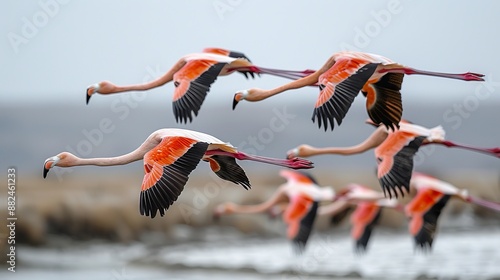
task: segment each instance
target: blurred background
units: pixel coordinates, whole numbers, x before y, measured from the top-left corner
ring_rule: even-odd
[[[262,215],[234,215],[215,222],[212,218],[213,206],[225,201],[247,204],[260,202],[268,198],[284,180],[278,175],[280,168],[249,162],[241,162],[252,184],[250,191],[218,179],[203,162],[194,170],[182,195],[165,216],[152,219],[139,215],[138,201],[143,172],[142,160],[125,166],[55,169],[42,179],[42,164],[46,158],[66,150],[83,157],[109,157],[128,153],[140,145],[152,131],[167,127],[180,127],[209,133],[249,153],[284,158],[287,150],[304,143],[318,147],[355,145],[370,135],[374,128],[363,123],[367,116],[362,96],[356,99],[343,123],[332,132],[320,130],[310,119],[319,90],[311,87],[287,92],[258,103],[241,103],[235,111],[231,109],[233,93],[237,90],[254,87],[272,88],[289,81],[264,75],[248,80],[238,74],[218,78],[211,88],[197,118],[189,125],[176,124],[171,107],[173,84],[143,92],[133,92],[109,96],[97,95],[85,106],[85,89],[89,85],[106,79],[120,85],[151,81],[166,72],[181,56],[210,47],[218,47],[245,53],[257,66],[295,70],[317,69],[335,52],[348,49],[380,54],[402,64],[425,70],[455,73],[471,71],[486,74],[486,82],[470,82],[421,76],[405,76],[402,92],[405,119],[429,128],[442,124],[449,140],[481,147],[500,147],[499,111],[500,99],[500,81],[497,28],[500,24],[497,14],[500,4],[492,0],[474,4],[463,1],[271,1],[220,0],[210,1],[75,1],[42,0],[27,2],[3,1],[0,10],[0,60],[3,66],[0,71],[0,155],[1,201],[7,201],[7,168],[16,168],[16,247],[18,272],[0,271],[1,279],[90,279],[234,279],[321,279],[334,277],[367,278],[462,278],[489,279],[500,276],[498,249],[500,216],[496,213],[451,200],[440,220],[438,236],[432,254],[416,254],[406,229],[407,221],[401,214],[389,211],[383,216],[382,227],[375,232],[370,249],[365,256],[356,256],[349,235],[349,220],[333,227],[326,218],[319,219],[306,254],[300,257],[294,256],[287,241],[283,221]],[[429,173],[481,197],[500,202],[500,165],[496,157],[437,146],[426,146],[415,156],[415,170]],[[316,167],[309,171],[323,185],[338,189],[353,181],[380,189],[376,179],[373,150],[357,156],[319,156],[311,158]],[[8,259],[8,230],[4,225],[0,230],[3,265]],[[1,203],[0,216],[6,222],[8,205]]]

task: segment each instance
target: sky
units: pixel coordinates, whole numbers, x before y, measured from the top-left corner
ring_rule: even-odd
[[[336,51],[350,49],[379,54],[406,65],[425,70],[458,73],[470,71],[486,74],[492,93],[500,80],[498,49],[500,39],[498,35],[500,2],[387,0],[379,1],[292,1],[238,0],[146,1],[112,0],[107,1],[41,0],[37,1],[3,1],[0,5],[0,62],[0,103],[9,106],[21,106],[28,101],[38,104],[54,103],[71,104],[83,104],[85,88],[89,85],[105,79],[121,85],[148,81],[164,73],[183,55],[200,51],[206,47],[220,47],[245,53],[256,65],[294,70],[317,69]],[[406,76],[403,84],[404,100],[416,100],[426,102],[461,102],[481,89],[479,83],[419,76]],[[271,88],[288,81],[281,78],[263,76],[254,80],[245,80],[240,74],[217,79],[210,94],[229,103],[235,90],[254,87]],[[282,102],[286,99],[299,102],[317,97],[317,89],[308,88],[286,93],[286,97],[272,97],[270,102]],[[153,104],[171,99],[173,88],[171,84],[154,90],[145,102]],[[500,94],[490,94],[487,100],[500,103]]]

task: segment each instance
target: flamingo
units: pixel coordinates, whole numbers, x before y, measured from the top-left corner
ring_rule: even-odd
[[[351,51],[344,51],[333,54],[320,69],[307,76],[270,90],[266,90],[255,88],[239,91],[235,93],[233,101],[233,110],[239,101],[243,100],[252,101],[259,101],[288,90],[300,88],[318,83],[320,93],[315,105],[312,118],[313,122],[317,119],[319,129],[323,123],[325,132],[329,126],[334,130],[334,118],[339,126],[360,90],[366,98],[366,107],[369,117],[377,124],[381,123],[394,130],[394,126],[397,127],[402,115],[402,104],[400,91],[404,75],[410,75],[415,74],[457,79],[468,81],[484,81],[483,74],[472,73],[452,74],[419,70],[402,65],[380,55]]]
[[[496,157],[500,157],[500,148],[478,148],[460,144],[445,140],[445,132],[441,126],[438,126],[430,129],[410,123],[404,120],[400,124],[400,129],[396,131],[388,131],[388,136],[382,143],[375,148],[375,155],[377,162],[377,176],[384,193],[392,197],[392,195],[398,196],[398,192],[404,197],[404,189],[408,194],[410,181],[413,169],[413,159],[415,154],[422,145],[431,144],[443,145],[447,147],[460,148],[492,155]]]
[[[333,189],[326,187],[320,188],[315,180],[311,175],[301,172],[289,170],[282,170],[279,174],[288,181],[279,187],[272,197],[263,203],[255,205],[238,205],[230,202],[221,204],[216,207],[214,211],[214,216],[219,217],[223,215],[238,213],[260,213],[268,211],[278,206],[282,206],[284,203],[288,203],[284,209],[283,218],[284,222],[288,225],[287,234],[288,239],[292,241],[295,252],[299,254],[303,252],[308,240],[315,222],[318,203],[323,200],[332,200],[334,196]]]
[[[358,184],[351,184],[338,191],[332,203],[328,205],[321,206],[318,211],[318,215],[326,215],[336,217],[339,213],[342,214],[351,207],[355,207],[355,211],[351,214],[350,221],[352,225],[351,235],[355,243],[355,252],[360,253],[365,252],[374,227],[376,226],[380,219],[381,213],[384,207],[402,211],[403,207],[397,200],[385,198],[384,194],[362,185]]]
[[[247,56],[242,53],[218,48],[205,48],[202,53],[196,53],[185,55],[167,72],[162,76],[157,79],[146,83],[123,86],[118,86],[108,81],[103,81],[89,86],[86,91],[86,102],[88,103],[92,95],[96,93],[105,94],[110,94],[131,91],[142,91],[147,90],[161,86],[173,80],[175,88],[173,99],[173,111],[177,122],[181,121],[185,123],[192,121],[192,113],[196,116],[209,90],[212,83],[216,80],[218,76],[224,76],[236,72],[242,73],[246,77],[250,76],[254,77],[254,74],[267,74],[292,79],[296,79],[311,74],[313,70],[297,71],[292,71],[260,67],[251,63]]]
[[[157,212],[163,217],[165,212],[177,199],[187,182],[189,174],[195,169],[200,160],[208,162],[213,172],[222,179],[241,185],[246,189],[250,189],[250,183],[243,169],[236,163],[235,159],[255,161],[295,169],[305,169],[314,167],[311,161],[297,158],[282,160],[243,153],[230,144],[222,141],[210,135],[200,132],[182,129],[166,128],[154,132],[135,150],[122,156],[106,158],[80,158],[68,152],[63,152],[44,161],[43,177],[45,178],[50,169],[56,166],[67,167],[87,165],[104,166],[110,166],[127,164],[142,159],[144,160],[144,169],[145,173],[140,191],[140,214],[154,218]]]
[[[468,191],[464,189],[459,189],[451,184],[428,175],[415,172],[411,181],[412,188],[416,189],[417,193],[413,199],[405,206],[405,214],[410,218],[409,227],[409,232],[414,238],[415,246],[424,249],[431,249],[436,233],[438,220],[443,209],[451,198],[456,198],[468,203],[472,203],[484,207],[500,212],[500,203],[497,203],[481,199],[477,197],[470,195]]]
[[[349,155],[361,153],[371,149],[375,149],[375,156],[377,160],[377,175],[384,193],[391,197],[394,195],[398,198],[398,191],[404,197],[404,191],[409,192],[409,184],[413,169],[413,159],[415,154],[421,146],[431,144],[442,145],[449,148],[460,148],[483,153],[500,158],[500,147],[488,148],[479,148],[456,143],[445,139],[445,132],[441,126],[437,126],[433,128],[426,128],[403,120],[398,125],[400,130],[392,131],[383,126],[378,125],[378,127],[366,140],[359,144],[354,146],[342,148],[338,147],[318,148],[307,145],[301,145],[288,151],[286,156],[289,158],[298,157],[306,157],[323,154],[332,154]],[[367,123],[377,126],[369,119]]]

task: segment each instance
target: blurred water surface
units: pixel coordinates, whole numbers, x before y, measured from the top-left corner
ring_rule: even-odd
[[[305,253],[300,256],[294,255],[289,242],[283,238],[264,238],[256,236],[246,236],[230,230],[225,233],[219,229],[205,230],[205,240],[166,246],[158,246],[145,243],[135,243],[127,245],[106,243],[102,241],[79,243],[59,248],[49,247],[21,247],[18,251],[19,260],[16,274],[5,271],[0,272],[0,279],[20,279],[24,280],[41,279],[114,279],[118,280],[127,279],[133,280],[144,279],[271,279],[406,279],[500,279],[500,251],[498,247],[500,239],[500,227],[484,227],[480,229],[451,227],[439,231],[432,252],[424,253],[414,250],[411,237],[404,232],[380,228],[375,231],[367,252],[361,255],[355,253],[347,231],[330,231],[318,233],[312,236]]]

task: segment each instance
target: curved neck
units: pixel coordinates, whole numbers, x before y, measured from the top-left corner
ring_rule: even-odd
[[[140,145],[137,149],[127,154],[115,157],[103,158],[77,158],[73,164],[70,165],[74,166],[84,165],[107,166],[122,165],[130,163],[144,158],[145,154],[156,146],[162,140],[157,133],[153,133],[147,138],[145,142]]]
[[[318,148],[312,151],[312,155],[330,154],[345,155],[349,155],[361,153],[365,151],[366,150],[361,149],[361,145],[355,145],[357,146],[345,147],[336,147]]]
[[[266,211],[272,206],[267,203],[260,203],[262,204],[252,205],[236,205],[238,204],[233,205],[233,210],[232,208],[233,213],[240,214],[248,214],[261,213]]]
[[[186,63],[186,61],[185,60],[181,58],[172,68],[163,75],[160,77],[151,81],[145,83],[123,86],[117,86],[115,92],[131,91],[135,90],[136,91],[142,91],[151,89],[157,87],[161,86],[173,80],[174,76],[174,74],[180,70]]]
[[[141,155],[137,153],[132,152],[125,155],[115,157],[105,158],[79,158],[75,161],[74,166],[86,165],[105,166],[109,166],[122,165],[126,164],[142,159],[143,155]]]
[[[318,82],[320,75],[324,73],[336,63],[332,55],[327,61],[320,69],[309,75],[281,86],[275,88],[270,90],[265,91],[265,92],[261,98],[264,99],[269,97],[291,89],[295,89],[316,84]]]

